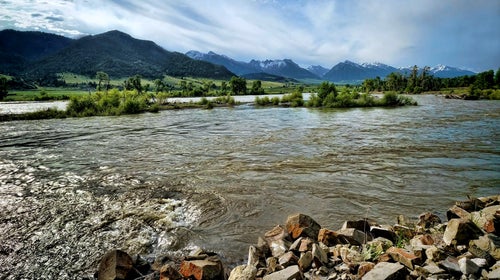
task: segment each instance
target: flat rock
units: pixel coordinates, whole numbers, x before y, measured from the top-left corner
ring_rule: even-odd
[[[288,267],[284,269],[264,276],[262,280],[302,280],[303,276],[300,270],[298,265],[294,265]]]
[[[455,205],[448,209],[448,210],[446,214],[448,220],[458,218],[467,220],[470,219],[471,215],[469,212],[463,209],[456,205]]]
[[[338,231],[337,232],[339,238],[343,239],[347,242],[352,245],[360,245],[365,244],[373,239],[370,233],[369,232],[365,232],[352,228],[348,228],[346,229],[342,229]]]
[[[421,259],[417,256],[416,255],[405,250],[401,248],[394,247],[390,247],[386,252],[390,255],[392,259],[400,263],[413,270],[414,266],[414,265],[419,264],[421,263]]]
[[[402,264],[397,263],[380,262],[371,270],[362,277],[362,280],[392,280],[405,279],[406,275],[408,275],[408,270]]]

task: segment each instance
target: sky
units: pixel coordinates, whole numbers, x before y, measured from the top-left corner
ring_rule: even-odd
[[[75,38],[102,33],[111,30],[119,30],[139,39],[151,40],[169,51],[186,52],[193,49],[202,52],[212,51],[241,61],[290,58],[301,66],[320,65],[329,68],[342,61],[349,60],[360,63],[381,62],[395,67],[445,65],[459,67],[475,71],[495,70],[500,67],[500,0],[494,0],[188,0],[0,0],[0,29],[30,30],[49,32]]]

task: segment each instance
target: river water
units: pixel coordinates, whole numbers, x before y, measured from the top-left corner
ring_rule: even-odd
[[[69,279],[92,275],[102,254],[108,249],[119,248],[151,258],[167,255],[177,256],[198,247],[219,253],[230,266],[244,262],[249,245],[256,243],[258,237],[277,224],[283,224],[289,214],[300,212],[310,215],[324,227],[335,230],[347,219],[372,218],[380,223],[393,224],[398,213],[414,218],[426,210],[442,216],[455,200],[465,200],[467,195],[484,196],[500,193],[500,102],[451,100],[436,96],[414,96],[420,104],[414,107],[323,110],[302,108],[256,108],[249,104],[230,108],[180,110],[130,116],[6,122],[0,124],[0,274],[2,279],[36,278]]]

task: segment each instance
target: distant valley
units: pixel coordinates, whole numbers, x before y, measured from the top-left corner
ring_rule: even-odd
[[[409,73],[412,67],[398,68],[381,63],[364,63],[360,64],[347,60],[328,68],[318,65],[303,68],[291,59],[239,61],[224,55],[213,52],[203,53],[196,51],[190,51],[185,54],[168,51],[151,41],[136,39],[125,33],[116,30],[77,39],[72,39],[54,34],[30,31],[26,32],[3,29],[0,33],[0,73],[10,75],[21,76],[31,79],[38,79],[58,73],[67,72],[93,77],[97,71],[103,71],[115,78],[129,77],[138,74],[147,78],[158,78],[166,75],[179,77],[186,76],[219,79],[230,79],[234,74],[245,78],[285,82],[319,82],[325,80],[338,83],[359,83],[365,79],[379,77],[383,78],[392,72]],[[430,73],[437,77],[446,78],[477,74],[467,70],[441,65],[430,68]]]

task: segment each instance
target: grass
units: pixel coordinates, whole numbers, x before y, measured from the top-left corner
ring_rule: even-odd
[[[80,96],[90,93],[87,91],[79,89],[61,88],[41,88],[36,90],[19,90],[9,91],[8,96],[4,98],[4,101],[36,101],[38,97],[38,101],[49,100],[61,100],[68,99],[74,96]],[[44,95],[48,97],[44,99],[40,99]]]

